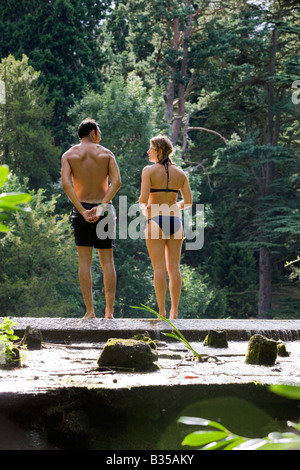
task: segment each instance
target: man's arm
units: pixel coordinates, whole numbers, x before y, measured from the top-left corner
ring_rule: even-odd
[[[105,206],[110,202],[121,187],[121,179],[119,169],[115,158],[112,153],[109,160],[108,169],[108,177],[110,181],[110,184],[107,191],[102,199],[100,206],[92,208],[87,212],[87,216],[89,221],[97,219],[103,214]]]
[[[102,200],[102,204],[108,204],[113,198],[120,188],[121,186],[121,179],[119,169],[116,161],[114,156],[112,155],[109,160],[108,175],[109,181],[110,179],[110,184],[106,193]]]
[[[72,178],[72,170],[70,165],[66,154],[65,153],[62,157],[61,162],[61,174],[62,186],[64,191],[70,200],[77,209],[82,216],[85,217],[84,212],[86,212],[85,209],[80,202],[77,197],[75,191],[73,187]]]

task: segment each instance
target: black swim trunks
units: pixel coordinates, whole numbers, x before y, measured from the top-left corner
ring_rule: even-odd
[[[102,215],[98,221],[91,223],[87,222],[75,207],[74,207],[70,217],[71,224],[73,228],[74,237],[76,246],[91,246],[98,249],[105,249],[114,248],[115,244],[115,234],[116,218],[114,209],[112,204],[108,204],[104,215]],[[99,204],[96,204],[81,202],[82,206],[86,209],[91,209]]]

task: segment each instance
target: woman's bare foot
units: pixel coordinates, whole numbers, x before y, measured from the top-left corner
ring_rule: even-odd
[[[178,314],[176,313],[177,314],[170,313],[169,318],[170,320],[174,320],[178,318]]]
[[[96,317],[94,313],[86,313],[83,318],[84,319],[89,319],[96,318]]]
[[[114,319],[114,318],[113,314],[105,314],[105,317],[103,318],[108,319]]]

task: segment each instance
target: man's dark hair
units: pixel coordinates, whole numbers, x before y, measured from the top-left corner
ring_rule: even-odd
[[[82,121],[78,127],[78,135],[80,139],[86,137],[88,137],[90,133],[90,131],[91,133],[94,129],[96,133],[98,124],[94,121],[96,120],[90,118],[86,118],[86,119]]]

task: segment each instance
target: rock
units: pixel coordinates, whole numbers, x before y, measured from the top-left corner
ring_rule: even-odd
[[[182,356],[178,354],[174,353],[170,353],[172,352],[168,353],[163,353],[159,354],[159,358],[162,359],[177,360],[181,360],[182,358]]]
[[[38,350],[42,348],[42,340],[43,342],[42,334],[39,329],[35,328],[30,327],[32,326],[27,326],[24,333],[24,336],[21,342],[21,345],[24,346],[26,345],[28,350]]]
[[[249,364],[266,365],[274,365],[277,357],[277,342],[258,334],[254,334],[250,339],[248,345],[245,362]]]
[[[137,334],[132,337],[132,339],[139,340],[146,342],[152,349],[156,349],[156,345],[155,341],[153,341],[150,337],[148,332],[147,331],[143,334]]]
[[[152,363],[158,360],[158,356],[157,351],[152,349],[149,344],[143,341],[134,339],[130,339],[110,338],[105,345],[101,354],[98,360],[98,367],[102,366],[114,368],[124,368],[133,369],[137,371],[146,371],[157,370],[158,366]]]
[[[278,343],[277,341],[277,350],[278,356],[283,357],[289,357],[290,355],[291,354],[287,351],[285,343],[279,341]]]
[[[225,331],[209,331],[208,335],[205,338],[203,342],[204,345],[207,346],[218,348],[228,348],[227,332]]]

